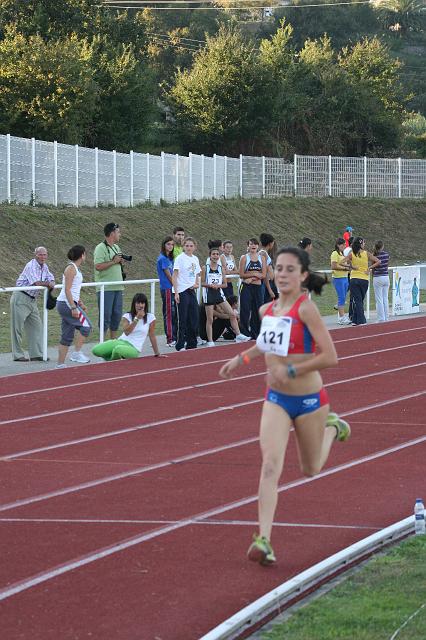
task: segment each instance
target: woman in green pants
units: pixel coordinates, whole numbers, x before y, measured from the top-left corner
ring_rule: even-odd
[[[146,296],[141,293],[137,293],[133,298],[130,312],[123,315],[123,333],[119,338],[103,342],[93,347],[92,352],[95,356],[100,357],[108,361],[112,360],[136,358],[140,355],[143,345],[147,336],[149,337],[155,356],[160,356],[155,333],[155,316],[148,311],[148,301]]]

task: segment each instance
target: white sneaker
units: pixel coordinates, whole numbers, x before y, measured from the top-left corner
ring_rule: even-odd
[[[167,346],[171,348],[176,346],[176,341],[171,341],[173,342],[167,343]]]
[[[176,352],[179,352],[177,353],[184,351],[186,351],[186,348],[184,347]]]
[[[91,359],[86,356],[80,351],[77,352],[73,352],[70,357],[70,360],[74,362],[81,363],[89,363]]]
[[[57,364],[55,368],[58,369],[62,369],[67,367],[68,366],[64,363],[60,364]]]
[[[215,347],[215,343],[213,342],[208,341],[206,344],[207,347]]]
[[[338,323],[340,325],[348,325],[352,323],[348,317],[349,316],[343,316],[339,318]]]
[[[197,337],[197,345],[200,346],[204,345],[208,342],[204,340],[199,337]]]
[[[236,342],[246,342],[251,340],[251,337],[245,335],[241,333],[237,335],[235,339]]]

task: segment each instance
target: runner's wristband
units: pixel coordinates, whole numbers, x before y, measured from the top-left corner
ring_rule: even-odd
[[[240,365],[244,364],[248,365],[250,363],[250,359],[247,354],[241,355],[241,353],[238,357],[239,359],[239,363]]]

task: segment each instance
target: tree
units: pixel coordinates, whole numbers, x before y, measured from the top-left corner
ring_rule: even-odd
[[[217,36],[212,38],[208,37],[206,48],[195,55],[192,70],[178,71],[174,84],[167,95],[176,120],[175,129],[186,149],[209,152],[234,153],[242,152],[253,153],[269,118],[268,110],[265,106],[265,78],[254,45],[244,40],[236,27],[221,27]]]
[[[152,73],[143,62],[137,59],[133,47],[129,45],[123,45],[117,48],[110,46],[105,38],[97,38],[92,45],[92,63],[94,71],[94,77],[99,88],[99,97],[94,121],[90,137],[86,140],[89,144],[105,149],[115,149],[125,152],[132,150],[140,150],[144,144],[153,115],[156,109],[156,90]]]
[[[79,143],[86,137],[93,118],[99,90],[98,86],[94,80],[91,65],[91,51],[87,42],[78,40],[75,36],[69,39],[46,42],[38,35],[26,37],[12,28],[6,31],[4,40],[0,42],[0,126],[2,132],[28,137],[37,137],[47,140],[57,139],[66,143]]]
[[[374,0],[373,5],[377,10],[379,19],[384,25],[388,29],[395,34],[403,36],[409,32],[419,30],[425,23],[424,13],[425,9],[424,0]]]

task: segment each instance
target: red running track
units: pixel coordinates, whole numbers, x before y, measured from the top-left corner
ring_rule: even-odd
[[[3,552],[0,576],[0,625],[6,640],[76,640],[190,640],[198,638],[238,610],[307,567],[409,514],[416,496],[425,494],[424,465],[426,438],[424,410],[426,391],[426,324],[423,317],[380,325],[342,329],[333,333],[340,364],[323,375],[335,410],[349,418],[354,431],[349,443],[335,443],[325,470],[314,479],[301,477],[294,442],[290,441],[273,539],[278,565],[266,569],[246,561],[245,553],[256,524],[256,495],[260,460],[257,437],[262,398],[264,364],[259,360],[230,382],[217,379],[220,363],[242,348],[235,345],[175,354],[160,360],[148,358],[3,378],[0,392],[1,476],[0,525]]]

